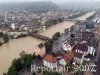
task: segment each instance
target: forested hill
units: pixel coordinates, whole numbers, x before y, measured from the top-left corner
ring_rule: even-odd
[[[15,3],[11,2],[12,3],[0,3],[0,9],[12,9],[19,8],[32,9],[36,11],[42,11],[40,12],[44,11],[53,10],[58,10],[59,8],[60,7],[56,4],[52,2],[46,1],[42,1],[40,2],[23,2],[17,3],[19,2]]]

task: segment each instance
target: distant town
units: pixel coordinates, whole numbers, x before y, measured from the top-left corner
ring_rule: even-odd
[[[14,6],[13,2],[9,5],[5,3],[3,7],[1,4],[0,11],[0,61],[0,75],[99,75],[100,71],[99,72],[100,64],[100,35],[100,11],[98,7],[98,5],[92,9],[90,7],[78,7],[78,5],[74,7],[69,7],[68,5],[65,9],[65,5],[61,7],[56,4],[52,2],[48,2],[42,1],[41,2],[25,3],[21,3]],[[23,6],[20,5],[24,4],[23,5]]]

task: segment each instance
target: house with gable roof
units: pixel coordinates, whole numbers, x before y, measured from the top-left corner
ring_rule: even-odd
[[[57,57],[54,56],[50,54],[47,54],[43,59],[43,64],[44,66],[49,68],[52,69],[57,67]]]
[[[74,56],[73,52],[68,51],[68,52],[63,55],[63,57],[59,60],[59,64],[63,65],[64,67],[67,63],[71,63],[74,57]]]

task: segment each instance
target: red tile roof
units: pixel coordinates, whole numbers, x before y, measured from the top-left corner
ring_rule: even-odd
[[[57,60],[57,58],[52,55],[46,55],[43,60],[44,60],[51,63],[55,63]]]
[[[74,54],[71,52],[67,52],[64,56],[64,60],[67,62],[69,62],[74,58]]]

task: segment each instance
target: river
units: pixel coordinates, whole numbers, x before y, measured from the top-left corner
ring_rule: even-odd
[[[38,40],[40,39],[33,38],[28,36],[28,37],[16,39],[10,40],[9,43],[3,44],[5,45],[0,46],[0,75],[3,75],[4,72],[7,72],[8,68],[10,67],[11,63],[14,58],[18,58],[19,57],[19,53],[23,51],[27,52],[28,53],[33,53],[34,51],[34,47],[35,47],[40,43],[45,41]],[[65,21],[67,22],[63,22],[53,26],[49,28],[45,31],[43,32],[39,32],[39,34],[47,36],[51,38],[54,33],[57,32],[64,32],[65,27],[66,28],[70,28],[73,24],[74,25],[75,22]],[[75,18],[79,20],[84,20],[88,17],[94,13],[95,12],[91,12],[86,14],[85,15],[78,18]]]
[[[84,20],[88,17],[94,14],[96,12],[89,12],[91,13],[87,13],[86,15],[81,16],[75,19],[78,20]]]

